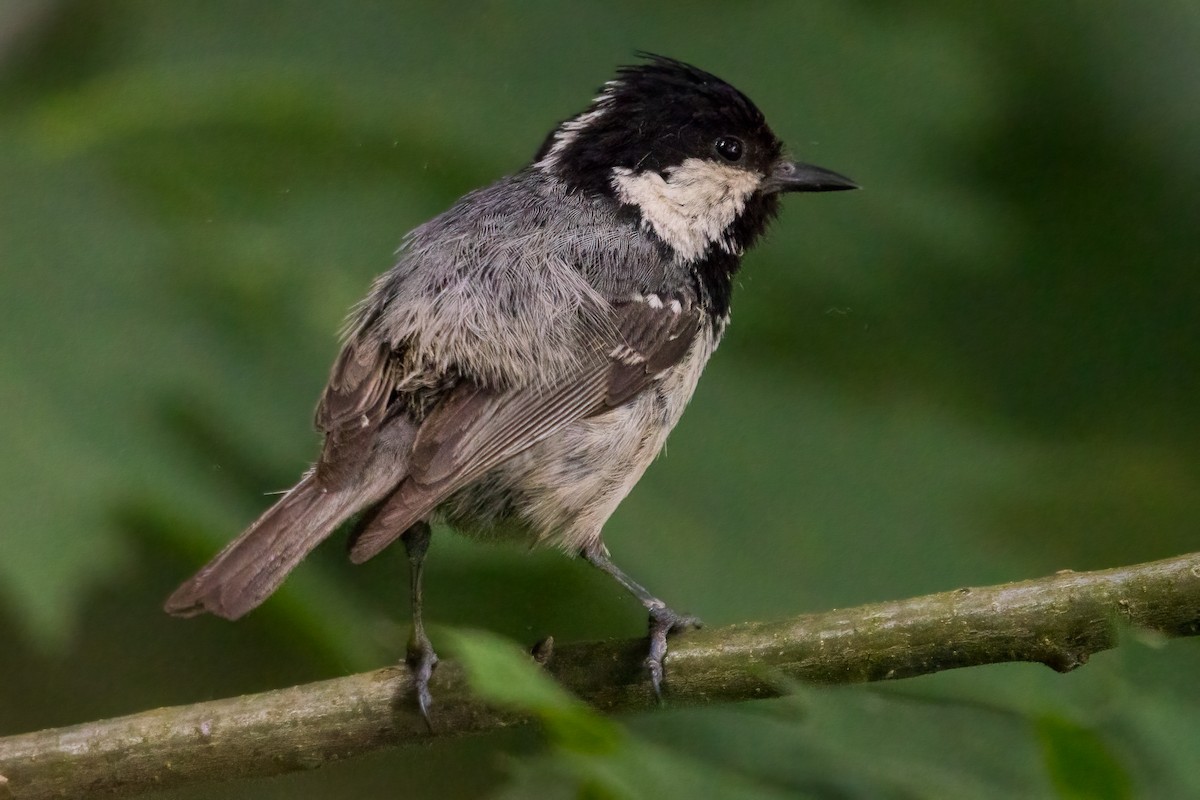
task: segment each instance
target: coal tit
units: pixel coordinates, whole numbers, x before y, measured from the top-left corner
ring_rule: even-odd
[[[356,310],[315,416],[325,441],[319,459],[300,482],[166,600],[166,611],[183,617],[207,611],[234,620],[264,602],[302,558],[348,519],[360,515],[351,536],[350,559],[362,563],[401,538],[410,558],[414,627],[408,650],[421,710],[429,718],[428,682],[437,660],[420,619],[422,564],[434,520],[483,539],[514,537],[578,554],[613,577],[647,607],[650,618],[648,667],[653,689],[660,692],[667,635],[698,622],[675,612],[614,565],[602,540],[603,525],[663,446],[728,324],[732,283],[743,256],[776,214],[781,193],[856,189],[853,181],[825,169],[791,161],[758,108],[741,92],[708,72],[669,58],[648,55],[643,63],[619,69],[585,110],[557,125],[525,168],[465,197],[406,237],[395,266],[379,278]]]

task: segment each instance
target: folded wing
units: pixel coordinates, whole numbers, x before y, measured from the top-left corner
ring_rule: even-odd
[[[665,304],[654,298],[621,304],[615,308],[613,334],[607,347],[554,387],[528,387],[499,391],[464,382],[428,416],[417,433],[405,478],[374,513],[353,544],[350,558],[358,564],[377,554],[412,525],[428,516],[444,499],[512,457],[577,421],[619,406],[646,389],[689,351],[700,329],[701,310],[675,302]]]

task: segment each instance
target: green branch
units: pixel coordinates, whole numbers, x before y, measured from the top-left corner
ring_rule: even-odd
[[[966,588],[923,597],[803,616],[776,622],[750,623],[688,633],[674,640],[667,661],[667,695],[672,704],[728,702],[779,695],[779,676],[813,683],[850,683],[903,678],[954,668],[1010,661],[1040,662],[1062,672],[1084,665],[1091,654],[1114,647],[1122,624],[1174,637],[1200,634],[1200,553],[1151,563],[1088,573],[1063,572],[1043,579],[983,588]],[[416,710],[406,669],[391,668],[254,695],[149,711],[120,718],[0,738],[0,800],[102,795],[125,796],[208,780],[254,777],[305,769],[383,748],[524,723],[521,715],[488,707],[472,695],[459,664],[444,662],[433,678],[435,732],[430,732]],[[615,712],[650,708],[654,703],[643,668],[643,639],[563,645],[554,652],[546,667],[567,688],[598,709]]]

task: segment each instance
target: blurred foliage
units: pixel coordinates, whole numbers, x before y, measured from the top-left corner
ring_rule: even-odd
[[[1117,759],[1093,731],[1053,716],[1047,716],[1035,722],[1035,728],[1042,745],[1049,772],[1061,796],[1067,798],[1104,798],[1108,800],[1121,800],[1132,797],[1129,778]]]
[[[620,564],[671,602],[718,624],[1192,551],[1200,508],[1199,318],[1200,8],[1194,2],[926,3],[589,4],[283,3],[8,0],[0,8],[0,446],[0,734],[299,682],[385,663],[403,650],[406,588],[398,557],[352,569],[334,543],[318,551],[272,600],[244,622],[165,619],[158,607],[165,594],[295,479],[317,449],[308,418],[336,348],[335,330],[408,229],[528,159],[552,123],[574,112],[636,48],[672,54],[723,75],[754,97],[797,155],[855,176],[864,192],[790,199],[770,240],[749,257],[735,301],[734,324],[663,459],[616,514],[605,535]],[[802,689],[785,701],[663,712],[608,723],[560,698],[508,697],[507,701],[596,732],[612,749],[571,748],[572,737],[520,731],[384,754],[306,774],[221,788],[226,797],[783,797],[1179,797],[1200,795],[1196,642],[1109,652],[1067,677],[1028,664],[972,669],[881,687]],[[437,536],[427,572],[429,618],[526,642],[639,634],[644,615],[618,588],[576,561]],[[513,685],[538,679],[493,640],[460,633],[482,679],[503,668]],[[174,797],[211,797],[206,786]]]

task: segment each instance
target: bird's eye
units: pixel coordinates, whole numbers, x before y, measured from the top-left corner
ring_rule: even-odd
[[[740,160],[743,154],[744,149],[744,145],[741,139],[731,136],[722,136],[716,140],[714,146],[718,154],[727,161],[732,162],[736,162]]]

